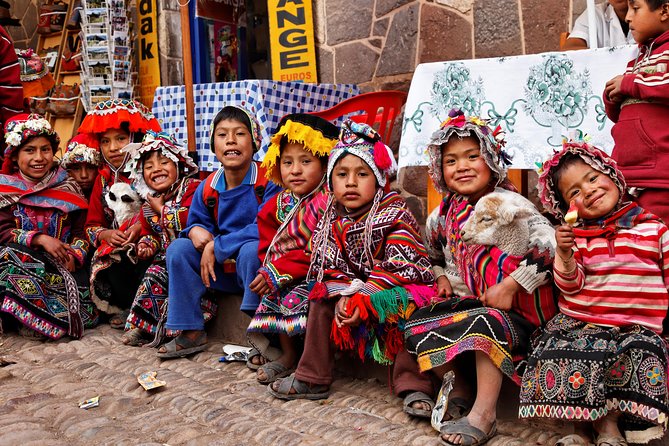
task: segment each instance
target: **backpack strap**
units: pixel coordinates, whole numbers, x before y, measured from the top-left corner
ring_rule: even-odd
[[[259,164],[258,162],[257,167],[257,177],[254,186],[254,190],[257,201],[259,206],[263,202],[264,196],[265,191],[269,180],[266,176],[266,169]]]
[[[212,173],[206,178],[204,182],[203,197],[203,201],[214,221],[216,225],[218,221],[218,209],[219,193],[212,185],[215,178],[218,178],[219,174],[223,174],[223,170],[219,169],[218,171]]]

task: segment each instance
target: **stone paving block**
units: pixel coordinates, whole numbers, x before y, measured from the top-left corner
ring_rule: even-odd
[[[40,429],[39,424],[38,426],[27,429],[20,427],[15,427],[13,426],[0,434],[0,444],[5,445],[17,445],[29,441],[42,441],[54,438],[53,437],[53,433]]]

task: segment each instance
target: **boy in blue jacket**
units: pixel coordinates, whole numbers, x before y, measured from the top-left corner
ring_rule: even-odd
[[[169,278],[169,292],[166,329],[182,331],[180,335],[160,348],[157,355],[164,359],[183,357],[204,350],[207,342],[200,302],[209,287],[227,293],[243,293],[241,310],[253,316],[259,302],[259,296],[248,289],[259,269],[257,214],[266,201],[280,190],[279,186],[267,181],[259,163],[253,160],[253,155],[261,145],[260,128],[256,118],[242,107],[226,106],[217,114],[212,123],[211,146],[222,166],[198,187],[189,212],[187,226],[181,233],[181,238],[174,240],[168,248],[166,261]],[[230,266],[233,260],[236,271],[224,270],[224,262]]]

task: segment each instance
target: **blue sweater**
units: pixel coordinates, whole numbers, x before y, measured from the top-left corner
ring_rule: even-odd
[[[213,215],[206,206],[203,197],[205,182],[202,182],[196,191],[188,215],[187,226],[181,233],[181,238],[187,238],[191,229],[196,226],[202,227],[214,235],[214,251],[217,262],[222,264],[225,259],[235,258],[241,246],[249,242],[258,241],[257,215],[260,210],[281,188],[272,182],[268,182],[260,205],[254,189],[258,175],[259,162],[253,161],[241,185],[226,191],[225,177],[222,168],[210,175],[215,175],[211,185],[219,193],[218,206],[218,221],[214,222]]]

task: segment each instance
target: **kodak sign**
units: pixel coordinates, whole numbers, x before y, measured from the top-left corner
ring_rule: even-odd
[[[283,81],[294,81],[312,83],[317,83],[317,76],[313,25],[312,6],[311,0],[268,0],[268,9],[271,44],[271,54],[272,76],[274,80]]]

